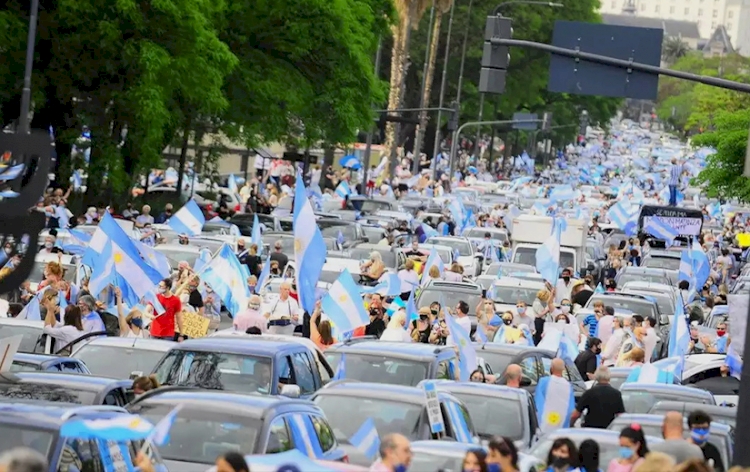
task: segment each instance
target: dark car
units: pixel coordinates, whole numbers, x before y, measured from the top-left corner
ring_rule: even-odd
[[[88,375],[92,373],[81,360],[65,357],[37,354],[17,353],[14,357],[10,372],[31,372],[36,371],[57,372],[74,373]]]
[[[414,386],[427,379],[436,379],[457,380],[453,374],[458,363],[457,355],[453,347],[416,343],[387,342],[356,338],[329,347],[325,352],[325,356],[332,369],[337,370],[342,358],[344,358],[344,370],[346,379],[397,385]]]
[[[210,337],[190,340],[174,345],[153,370],[162,385],[174,385],[195,387],[239,393],[256,393],[307,397],[323,386],[323,381],[317,366],[315,355],[305,345],[290,341],[262,340],[240,337]]]
[[[108,378],[66,373],[35,372],[0,373],[0,402],[27,401],[58,402],[83,405],[97,405],[124,406],[132,397],[132,381],[124,380],[115,380]]]
[[[46,457],[51,466],[50,471],[65,471],[82,470],[86,471],[127,470],[134,470],[133,461],[141,447],[141,441],[106,441],[93,438],[85,439],[61,436],[60,429],[67,422],[73,420],[103,420],[114,419],[120,416],[130,416],[122,407],[89,406],[85,407],[77,406],[49,404],[0,403],[0,450],[7,451],[21,447],[31,448]],[[153,451],[152,456],[158,471],[163,465],[157,451]]]
[[[521,386],[532,394],[535,390],[537,383],[540,378],[548,375],[552,360],[556,357],[556,353],[535,347],[511,344],[475,343],[476,352],[478,357],[483,359],[493,372],[487,372],[496,375],[496,383],[501,385],[505,384],[504,372],[508,365],[515,364],[521,366],[523,376]],[[566,369],[563,375],[572,384],[576,398],[583,394],[586,390],[586,383],[573,363],[566,363]]]
[[[624,383],[620,388],[625,408],[627,413],[647,414],[658,401],[679,401],[688,402],[706,405],[716,405],[713,395],[709,392],[698,388],[679,385],[661,384]]]
[[[159,447],[160,454],[170,470],[185,472],[203,472],[213,464],[218,456],[228,450],[234,450],[249,454],[274,454],[297,448],[313,458],[335,461],[347,460],[346,454],[339,445],[321,409],[309,401],[282,397],[237,394],[180,387],[166,387],[150,391],[138,398],[127,407],[130,412],[141,416],[155,424],[177,406],[181,406],[167,444]]]

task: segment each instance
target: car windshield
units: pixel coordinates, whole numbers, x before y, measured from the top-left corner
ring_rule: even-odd
[[[0,424],[0,451],[7,451],[23,447],[33,449],[46,457],[52,444],[53,438],[53,432],[30,428],[24,425],[12,424]]]
[[[497,435],[508,437],[515,441],[524,439],[524,421],[522,411],[526,406],[521,404],[518,400],[500,397],[495,397],[485,394],[468,394],[454,392],[454,395],[465,403],[475,428],[480,437],[484,439]],[[489,410],[494,414],[488,415]]]
[[[452,252],[446,249],[439,248],[441,249],[435,249],[444,264],[448,264],[452,262],[454,258]],[[419,249],[426,255],[430,255],[432,250],[435,248],[427,246],[420,244]],[[412,249],[409,246],[408,248],[403,248],[406,253]]]
[[[627,283],[636,281],[639,282],[656,283],[660,284],[671,285],[669,278],[663,274],[658,274],[626,271],[621,273],[617,280],[618,286],[622,286]]]
[[[392,209],[392,205],[390,202],[374,200],[367,199],[365,200],[353,200],[352,203],[360,208],[360,211],[370,213],[375,213],[382,210],[389,211]]]
[[[69,385],[64,386],[42,383],[37,384],[20,382],[21,383],[4,383],[0,384],[0,401],[26,400],[48,402],[58,402],[85,405],[93,405],[97,392],[77,389]]]
[[[426,363],[395,358],[390,356],[353,353],[345,353],[346,379],[353,379],[362,381],[409,386],[415,386],[427,377],[428,364]],[[341,353],[333,352],[327,352],[325,356],[334,373],[337,369],[341,358]]]
[[[494,286],[494,300],[496,303],[513,304],[523,300],[528,306],[532,305],[538,292],[538,289],[533,289],[518,287]]]
[[[651,392],[643,391],[627,390],[621,392],[626,412],[637,414],[647,414],[658,401],[687,401],[695,403],[706,403],[695,399],[686,399],[685,396],[670,392]]]
[[[670,315],[674,314],[674,310],[673,299],[668,295],[661,293],[645,291],[639,291],[636,289],[631,290],[643,296],[649,297],[656,301],[660,314],[668,314]]]
[[[231,415],[214,411],[199,409],[189,406],[180,410],[174,423],[170,430],[169,441],[164,445],[159,445],[159,452],[163,459],[193,463],[213,464],[218,456],[228,451],[243,453],[255,453],[257,433],[262,430],[261,420],[239,415]],[[173,405],[150,405],[145,402],[137,413],[155,425],[173,410]]]
[[[485,235],[486,231],[482,228],[477,228],[475,227],[464,233],[463,234],[464,237],[482,239],[486,236]],[[504,241],[508,239],[507,234],[500,232],[494,231],[490,233],[490,239],[501,241]]]
[[[43,333],[42,327],[26,326],[7,324],[0,323],[0,339],[10,338],[17,335],[22,335],[22,339],[17,352],[33,353],[40,337]]]
[[[477,356],[481,358],[491,366],[492,372],[498,375],[502,375],[507,367],[513,360],[517,353],[508,353],[494,352],[487,350],[477,350]]]
[[[643,316],[645,318],[656,315],[653,304],[650,302],[627,297],[616,297],[612,296],[608,297],[602,297],[592,296],[587,304],[587,308],[592,307],[595,301],[600,300],[604,303],[605,306],[612,306],[617,311],[627,313],[631,313]]]
[[[352,396],[330,395],[323,394],[316,397],[314,401],[323,411],[336,436],[339,441],[348,443],[350,438],[355,434],[366,420],[373,419],[378,433],[381,437],[391,433],[403,434],[411,440],[418,439],[418,432],[419,421],[424,409],[423,405],[406,403],[395,401]],[[347,375],[349,370],[347,364]]]
[[[72,357],[79,359],[87,366],[93,375],[121,379],[128,379],[133,375],[142,376],[151,373],[165,353],[164,351],[150,350],[127,347],[104,346],[88,344],[81,347]],[[111,359],[118,359],[114,364]]]
[[[30,363],[14,360],[10,368],[10,372],[31,372],[40,370],[40,365],[38,364]]]
[[[670,270],[679,270],[680,262],[680,258],[666,257],[647,257],[643,259],[642,267]]]
[[[271,359],[233,354],[180,350],[172,350],[159,364],[156,369],[157,378],[162,385],[174,385],[187,386],[243,393],[257,392],[267,394],[271,392],[270,387],[272,378]]]
[[[536,268],[536,247],[519,247],[513,251],[513,263],[520,264],[529,265]],[[559,267],[573,267],[575,263],[574,260],[574,255],[572,252],[560,251],[560,260]]]
[[[417,471],[457,471],[462,470],[464,457],[463,455],[457,456],[446,455],[438,453],[440,451],[414,451],[411,461],[410,469]]]
[[[345,241],[353,241],[357,240],[356,226],[352,224],[330,224],[325,226],[321,223],[319,223],[319,228],[323,237],[327,237],[340,239],[341,238]],[[339,235],[340,232],[341,237]]]
[[[505,263],[492,263],[486,271],[487,274],[496,275],[499,277],[504,277],[511,276],[511,274],[530,273],[534,273],[535,271],[534,267],[527,266],[521,265],[513,265]]]
[[[186,261],[193,268],[200,252],[195,251],[183,251],[178,249],[165,247],[156,245],[154,249],[167,257],[171,265],[176,268],[181,261]]]
[[[427,244],[432,244],[450,247],[453,251],[458,251],[458,255],[461,257],[468,256],[472,256],[473,252],[471,244],[469,244],[464,240],[456,238],[431,238],[426,241]]]
[[[471,292],[452,290],[447,286],[433,287],[429,286],[421,291],[416,302],[417,308],[428,307],[434,302],[438,302],[443,307],[453,308],[457,305],[459,301],[463,301],[467,303],[469,307],[470,315],[475,316],[475,311],[482,298],[481,291],[475,292]]]
[[[395,253],[388,250],[378,250],[357,248],[353,248],[348,251],[349,255],[349,259],[356,260],[369,260],[370,256],[373,251],[377,252],[381,255],[384,265],[388,268],[396,268],[397,258]]]

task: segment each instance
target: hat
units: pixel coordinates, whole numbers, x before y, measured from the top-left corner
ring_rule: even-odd
[[[573,283],[572,288],[574,288],[578,286],[586,284],[585,283],[585,281],[581,279],[578,279]]]
[[[429,307],[421,307],[420,309],[419,307],[418,313],[420,316],[425,315],[430,315],[431,312],[430,311]]]

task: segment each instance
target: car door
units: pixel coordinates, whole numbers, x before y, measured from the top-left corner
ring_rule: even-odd
[[[307,352],[298,352],[291,355],[293,371],[293,381],[300,389],[300,394],[303,396],[309,396],[317,390],[316,386],[320,383],[316,381],[313,369],[308,356]]]
[[[122,388],[116,387],[105,393],[102,398],[102,405],[113,406],[126,406],[127,402],[125,394]]]
[[[320,444],[323,455],[326,460],[337,461],[343,460],[345,453],[342,448],[340,449],[332,429],[324,417],[313,414],[309,416],[313,424],[314,428],[318,435],[318,440]]]
[[[272,454],[288,451],[294,448],[293,442],[289,427],[287,423],[286,418],[282,416],[278,416],[272,420],[269,426],[265,445],[262,451],[258,451],[259,453]]]
[[[324,456],[321,443],[311,417],[309,413],[295,413],[286,416],[293,443],[295,448],[312,459],[322,459]]]

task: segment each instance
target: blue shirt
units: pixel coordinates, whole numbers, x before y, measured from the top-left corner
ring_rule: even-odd
[[[673,164],[670,170],[670,175],[669,186],[678,186],[680,182],[680,178],[683,171],[682,165],[677,164]]]
[[[98,332],[102,332],[106,331],[105,325],[100,316],[97,312],[92,312],[82,317],[83,332],[87,333]]]
[[[598,329],[598,320],[594,314],[590,314],[585,317],[583,321],[583,326],[588,326],[589,330],[589,337],[595,337],[597,333]]]

